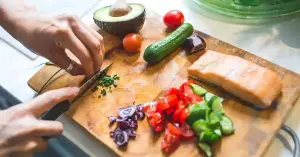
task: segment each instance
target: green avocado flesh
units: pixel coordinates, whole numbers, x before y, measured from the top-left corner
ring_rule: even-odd
[[[110,15],[110,12],[111,6],[106,6],[108,7],[101,8],[95,11],[93,17],[95,23],[103,30],[109,33],[122,36],[127,34],[129,33],[138,32],[142,27],[144,23],[145,19],[145,9],[143,5],[141,4],[136,4],[130,3],[129,6],[131,7],[131,11],[127,14],[123,16],[115,17]]]

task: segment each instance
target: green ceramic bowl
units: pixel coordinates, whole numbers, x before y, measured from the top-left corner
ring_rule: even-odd
[[[300,12],[300,0],[192,0],[196,3],[202,7],[213,11],[219,13],[229,16],[240,18],[249,18],[247,19],[261,18],[276,17],[293,14],[298,13]]]

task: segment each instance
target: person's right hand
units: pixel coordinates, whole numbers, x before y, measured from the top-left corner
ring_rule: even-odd
[[[39,13],[36,9],[27,5],[21,1],[17,0],[4,1],[0,0],[0,22],[1,26],[28,48],[38,54],[48,59],[62,68],[65,69],[70,65],[71,61],[70,54],[79,62],[75,64],[73,69],[69,72],[74,75],[86,74],[89,78],[96,72],[100,70],[103,61],[105,50],[102,36],[93,29],[85,25],[78,17],[71,15],[65,15],[51,16]],[[69,49],[68,53],[65,51]]]
[[[33,156],[33,153],[43,151],[47,146],[47,141],[42,138],[42,136],[56,136],[61,134],[63,130],[63,126],[60,122],[56,121],[50,121],[37,119],[45,112],[55,105],[62,101],[71,99],[78,94],[79,88],[75,87],[67,87],[69,88],[64,88],[47,92],[37,97],[31,101],[26,103],[17,105],[12,107],[5,110],[0,111],[0,157],[29,157]]]

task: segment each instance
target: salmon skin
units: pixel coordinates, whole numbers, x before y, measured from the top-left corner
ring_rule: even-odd
[[[225,90],[236,96],[261,108],[265,108],[270,106],[275,99],[281,92],[282,88],[282,84],[281,80],[273,71],[241,58],[237,56],[228,55],[213,51],[209,50],[204,54],[188,68],[189,75],[221,87]]]

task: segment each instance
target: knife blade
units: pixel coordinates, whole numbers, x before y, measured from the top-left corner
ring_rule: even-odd
[[[104,68],[98,72],[89,79],[81,86],[79,91],[77,95],[71,100],[66,100],[61,102],[57,104],[49,110],[43,114],[40,118],[40,119],[45,120],[55,120],[63,113],[69,110],[71,104],[75,101],[86,91],[95,83],[100,75],[106,72],[113,63],[111,63]]]

